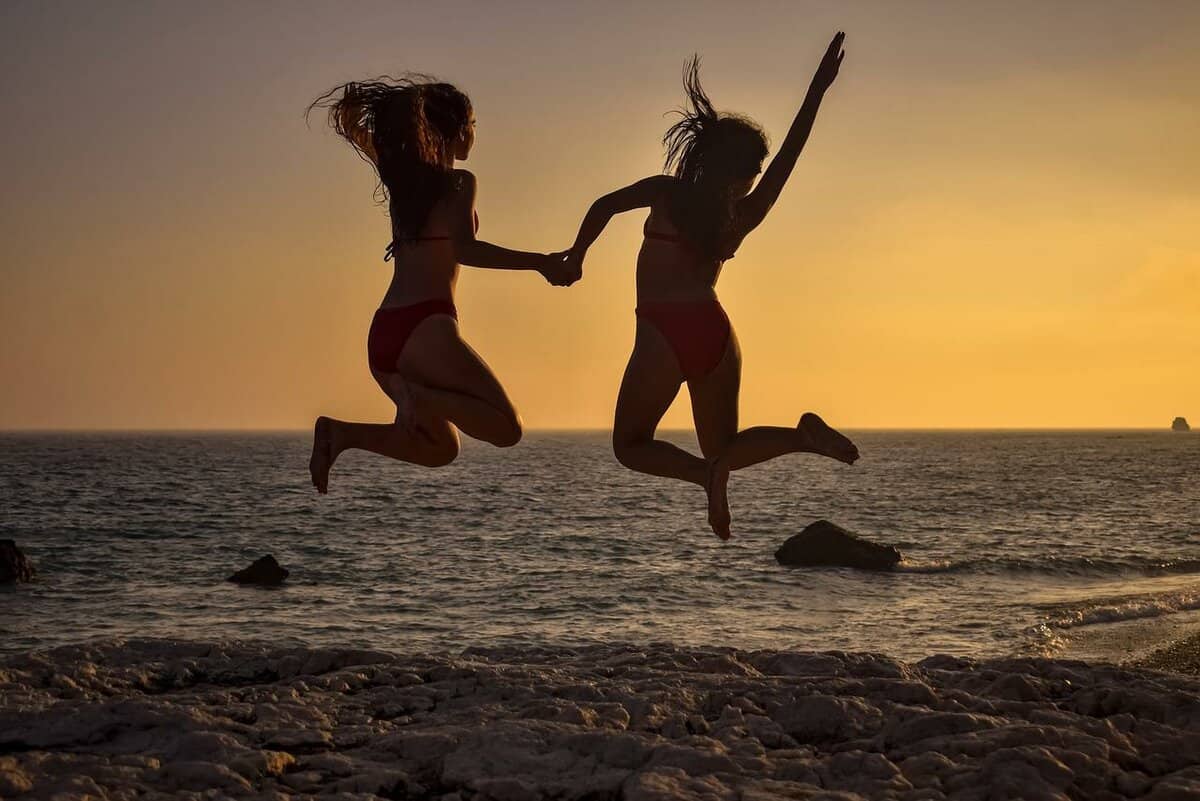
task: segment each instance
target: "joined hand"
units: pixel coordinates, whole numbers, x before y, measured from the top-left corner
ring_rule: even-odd
[[[537,269],[550,284],[557,286],[569,286],[579,279],[580,275],[569,251],[560,251],[553,253],[545,254],[542,259],[542,263]]]

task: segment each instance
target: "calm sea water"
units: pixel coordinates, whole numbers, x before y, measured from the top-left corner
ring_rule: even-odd
[[[361,453],[347,453],[335,468],[330,496],[317,496],[309,486],[307,434],[99,435],[0,435],[0,537],[13,537],[34,561],[40,576],[35,584],[0,590],[0,650],[8,652],[102,636],[245,638],[426,650],[502,641],[572,643],[613,639],[780,648],[876,650],[914,659],[936,652],[979,655],[1056,651],[1079,627],[1200,608],[1200,434],[1117,432],[851,432],[865,456],[853,469],[811,456],[792,456],[735,474],[731,489],[736,539],[725,545],[707,531],[699,488],[627,472],[614,461],[605,434],[535,433],[509,451],[469,442],[457,463],[434,472]],[[785,569],[774,563],[773,552],[784,539],[818,518],[827,518],[870,538],[899,545],[908,558],[902,571],[885,575],[842,569]],[[274,554],[293,573],[283,590],[241,588],[222,579],[265,552]],[[672,438],[695,449],[690,434]]]

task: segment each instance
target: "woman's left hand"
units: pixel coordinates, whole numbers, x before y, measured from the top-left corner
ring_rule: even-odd
[[[537,269],[550,284],[557,286],[569,286],[580,278],[572,261],[569,251],[561,251],[544,255],[541,263]]]
[[[842,48],[846,33],[839,31],[833,38],[813,77],[812,84],[819,87],[823,90],[828,88],[835,80],[845,54]]]
[[[582,250],[571,249],[567,251],[566,264],[570,269],[571,279],[571,284],[581,279],[583,274],[583,262],[586,251]]]

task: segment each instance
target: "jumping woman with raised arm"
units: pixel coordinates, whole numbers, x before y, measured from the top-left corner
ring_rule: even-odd
[[[584,254],[615,214],[639,208],[649,208],[637,264],[636,340],[618,395],[613,435],[614,452],[622,465],[640,472],[692,482],[707,489],[709,525],[722,540],[730,537],[730,517],[726,490],[730,471],[794,452],[812,452],[851,464],[859,457],[855,445],[810,411],[793,427],[755,427],[738,432],[738,399],[742,363],[737,341],[714,288],[724,262],[732,257],[745,237],[763,221],[789,177],[812,128],[823,95],[835,79],[842,60],[844,33],[836,34],[816,71],[805,99],[778,153],[754,186],[768,151],[764,131],[747,117],[717,113],[700,85],[696,58],[684,73],[690,107],[666,133],[667,165],[675,174],[649,177],[597,199],[585,216],[569,259],[576,275],[581,275]],[[686,380],[702,459],[654,436],[656,427]]]
[[[509,270],[536,270],[557,286],[571,283],[563,255],[514,251],[476,239],[476,180],[469,171],[454,168],[455,159],[466,160],[474,142],[475,121],[469,97],[450,84],[412,77],[343,84],[319,98],[310,106],[328,109],[329,123],[375,170],[379,180],[378,192],[388,203],[392,237],[383,258],[394,262],[394,275],[370,327],[367,346],[371,375],[398,408],[394,422],[382,424],[347,422],[322,416],[316,419],[310,469],[312,481],[319,492],[326,493],[331,466],[343,450],[357,448],[430,468],[451,463],[460,451],[457,430],[500,447],[514,446],[523,435],[519,415],[491,369],[461,337],[453,298],[460,265]]]

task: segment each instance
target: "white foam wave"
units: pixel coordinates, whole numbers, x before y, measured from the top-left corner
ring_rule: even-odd
[[[1143,596],[1117,602],[1106,602],[1078,609],[1062,612],[1042,624],[1055,629],[1070,629],[1084,626],[1163,616],[1193,610],[1200,609],[1200,592],[1193,590],[1185,590],[1149,597]]]

